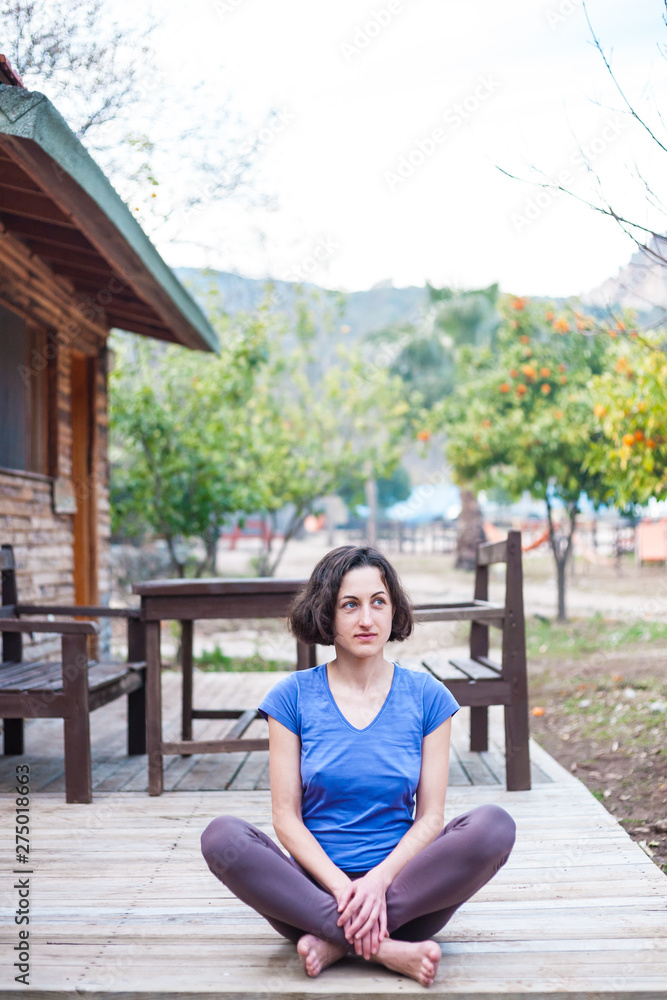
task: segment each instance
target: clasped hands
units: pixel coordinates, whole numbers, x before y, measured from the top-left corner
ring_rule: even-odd
[[[372,954],[376,954],[381,941],[388,936],[386,898],[387,882],[379,872],[372,870],[364,876],[350,882],[336,894],[339,914],[337,922],[338,926],[343,926],[346,939],[355,945],[356,955],[362,955],[367,961]]]

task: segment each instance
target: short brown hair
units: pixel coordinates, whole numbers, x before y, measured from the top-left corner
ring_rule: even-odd
[[[404,641],[412,632],[414,623],[411,603],[392,565],[380,551],[370,546],[345,545],[330,551],[316,565],[304,590],[294,598],[288,614],[288,625],[293,635],[308,645],[332,645],[334,641],[333,630],[337,599],[344,576],[352,569],[363,566],[373,566],[379,570],[384,584],[387,588],[393,611],[392,628],[388,641]]]

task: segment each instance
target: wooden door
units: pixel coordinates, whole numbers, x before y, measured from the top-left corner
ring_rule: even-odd
[[[97,529],[95,475],[96,471],[95,452],[95,400],[96,360],[73,351],[71,369],[72,461],[72,474],[76,506],[74,518],[74,584],[76,604],[89,605],[98,603],[97,565]]]

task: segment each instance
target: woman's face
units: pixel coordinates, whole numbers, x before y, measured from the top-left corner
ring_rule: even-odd
[[[367,658],[380,652],[388,640],[392,630],[393,610],[388,591],[378,568],[373,566],[361,566],[351,570],[343,577],[336,604],[334,623],[334,638],[336,646],[360,658]]]

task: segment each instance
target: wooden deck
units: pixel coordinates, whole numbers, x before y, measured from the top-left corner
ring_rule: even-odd
[[[199,853],[199,834],[211,818],[222,813],[240,815],[272,834],[265,753],[170,759],[166,772],[168,792],[154,799],[146,795],[146,759],[124,757],[122,707],[117,701],[92,715],[95,801],[90,805],[64,804],[61,722],[35,719],[26,724],[26,757],[0,760],[2,903],[8,917],[1,934],[0,998],[21,994],[31,998],[90,996],[100,1000],[221,997],[238,1000],[269,996],[302,1000],[313,996],[381,998],[425,991],[418,984],[357,958],[345,959],[312,981],[304,975],[294,948],[211,877]],[[485,755],[465,752],[467,709],[455,716],[453,760],[447,819],[485,801],[503,804],[518,822],[518,841],[509,862],[437,935],[444,954],[431,996],[481,1000],[499,996],[557,1000],[667,998],[667,879],[586,789],[534,743],[531,747],[535,779],[532,792],[505,792],[501,710],[491,710],[492,749]],[[15,764],[29,762],[32,776],[30,986],[14,983],[13,954],[18,928],[11,922],[18,898],[13,885],[13,776]],[[208,675],[197,678],[198,702],[228,707],[253,705],[281,674]],[[176,730],[178,678],[168,674],[165,686],[169,729]],[[201,735],[218,735],[227,723],[201,721]]]

